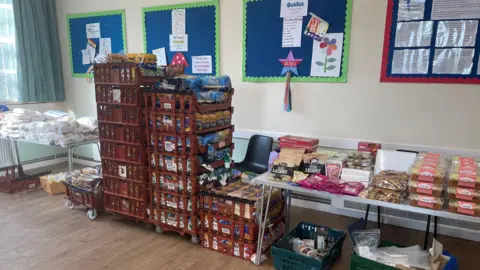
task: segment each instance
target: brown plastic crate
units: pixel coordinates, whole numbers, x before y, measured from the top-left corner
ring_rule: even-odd
[[[191,213],[196,213],[199,208],[199,203],[198,198],[194,195],[182,194],[178,194],[171,192],[161,191],[151,187],[149,188],[150,196],[150,200],[153,205],[159,206],[163,209],[168,209]]]
[[[153,170],[161,170],[176,173],[180,173],[192,175],[198,175],[196,174],[207,172],[205,168],[200,166],[195,155],[190,155],[164,154],[164,152],[148,151],[147,149],[147,156],[149,167]],[[221,167],[225,165],[225,160],[219,160],[207,164],[216,169]],[[231,149],[230,154],[231,156]]]
[[[102,159],[110,159],[143,165],[145,161],[145,153],[143,145],[129,145],[117,143],[107,142],[101,142],[101,155]]]
[[[193,235],[198,235],[200,230],[200,220],[197,214],[191,214],[183,212],[173,210],[165,209],[161,209],[160,214],[160,225],[163,231],[171,231],[176,232],[182,235],[188,234]]]
[[[160,111],[174,111],[192,113],[203,113],[222,110],[229,110],[232,106],[232,98],[234,94],[234,89],[231,89],[228,100],[224,103],[210,104],[199,104],[196,95],[193,93],[182,94],[170,93],[163,91],[154,92],[148,91],[150,92],[144,91],[144,102],[146,107],[152,109]]]
[[[119,63],[115,64],[94,64],[94,79],[96,84],[138,84],[139,74],[137,64],[129,63]]]
[[[142,92],[139,87],[135,85],[129,86],[123,86],[101,85],[96,85],[96,100],[97,104],[109,104],[113,105],[136,106],[143,107],[143,101]]]
[[[120,214],[123,215],[141,220],[146,220],[146,209],[145,202],[137,201],[139,200],[125,198],[121,196],[114,195],[108,194],[104,194],[104,205],[107,212]]]
[[[145,183],[139,183],[126,180],[123,180],[116,178],[105,176],[103,180],[104,186],[104,193],[107,194],[119,196],[125,198],[144,202],[147,201],[148,195],[148,191]]]
[[[103,175],[106,176],[129,181],[141,183],[147,183],[147,168],[141,165],[124,162],[106,159],[102,159],[102,163]]]
[[[239,240],[234,240],[233,238],[208,232],[202,231],[200,234],[201,240],[201,244],[203,247],[217,251],[221,253],[251,261],[250,260],[252,255],[255,254],[257,245],[254,243],[250,243]]]
[[[202,230],[207,231],[218,234],[222,234],[236,239],[248,241],[256,241],[258,236],[259,228],[253,221],[249,221],[244,219],[237,219],[219,214],[215,214],[211,212],[201,212],[200,216],[202,221]]]
[[[193,135],[179,135],[173,136],[172,134],[152,131],[153,132],[147,132],[146,136],[146,140],[148,143],[147,148],[152,151],[165,152],[177,154],[198,154],[197,150],[198,148],[197,141],[197,137]]]
[[[164,191],[180,193],[187,194],[197,194],[200,190],[200,188],[196,177],[195,176],[169,172],[149,169],[149,174],[150,184],[156,189]]]
[[[149,132],[166,132],[178,134],[204,134],[219,131],[226,129],[232,128],[231,119],[223,125],[219,125],[215,124],[211,126],[207,127],[201,127],[197,126],[197,115],[195,114],[185,113],[173,111],[160,111],[149,109],[144,109],[145,121],[145,125],[148,129]],[[231,114],[233,114],[233,108],[229,108]]]
[[[159,225],[160,223],[161,209],[159,206],[155,206],[151,204],[147,207],[147,213],[146,220],[147,222],[152,224]]]
[[[108,142],[132,144],[136,145],[144,143],[145,136],[143,136],[143,132],[138,127],[132,126],[125,126],[121,124],[115,124],[99,123],[99,137],[101,141]]]
[[[142,125],[143,121],[143,116],[142,111],[140,108],[128,106],[113,105],[101,104],[97,104],[97,112],[99,123],[118,124],[138,126]]]

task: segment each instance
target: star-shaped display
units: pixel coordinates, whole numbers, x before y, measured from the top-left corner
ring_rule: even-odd
[[[282,63],[283,67],[281,75],[283,75],[287,73],[288,72],[292,72],[296,75],[298,76],[298,72],[297,67],[303,60],[304,59],[295,59],[293,55],[293,51],[292,53],[291,49],[286,59],[277,59]]]

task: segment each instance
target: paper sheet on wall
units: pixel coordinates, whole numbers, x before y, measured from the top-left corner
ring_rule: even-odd
[[[83,50],[81,51],[82,55],[82,63],[83,65],[87,65],[91,63],[90,61],[90,57],[88,51],[89,50]]]
[[[437,74],[449,74],[470,75],[472,72],[474,49],[452,48],[454,49],[436,49],[434,59],[433,65],[433,69],[432,73]]]
[[[212,72],[212,56],[208,55],[204,55],[206,56],[192,56],[192,73],[197,74],[211,74]]]
[[[165,47],[161,47],[163,48],[156,49],[151,52],[156,55],[157,59],[157,66],[166,66],[167,64],[166,54]]]
[[[343,33],[328,33],[325,37],[322,42],[315,40],[313,41],[312,58],[310,76],[327,77],[340,77],[342,59],[343,47]]]
[[[431,20],[457,19],[463,19],[480,18],[480,0],[433,0],[433,3],[431,16]]]
[[[397,20],[398,21],[424,20],[425,6],[425,0],[399,0],[399,4]]]
[[[176,9],[172,10],[172,34],[175,35],[185,35],[185,16],[186,12],[185,9]]]
[[[188,34],[184,35],[170,35],[170,51],[173,52],[184,52],[188,51]]]
[[[100,38],[100,54],[108,54],[112,53],[111,40],[111,38]]]
[[[282,43],[282,47],[301,47],[302,28],[303,18],[304,17],[285,17],[287,18],[283,18],[283,22]]]
[[[395,42],[395,47],[425,47],[430,46],[431,42],[433,27],[433,21],[422,21],[420,22],[403,22],[397,23],[397,28]]]
[[[419,49],[411,50],[407,49],[405,50],[395,50],[393,56],[392,67],[391,74],[427,74],[428,72],[430,49]]]
[[[281,0],[281,12],[280,17],[299,17],[306,16],[308,12],[308,0]]]
[[[471,47],[475,46],[477,35],[478,24],[478,20],[465,20],[463,21],[442,21],[438,22],[437,34],[436,39],[436,47]]]
[[[100,23],[90,23],[92,24],[87,24],[86,27],[87,38],[101,38],[101,34]]]
[[[95,58],[96,54],[96,50],[93,46],[89,45],[87,45],[87,50],[89,55],[90,63],[94,63]]]

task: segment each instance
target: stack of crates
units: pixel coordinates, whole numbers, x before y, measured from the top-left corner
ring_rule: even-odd
[[[251,260],[252,255],[256,253],[259,235],[261,192],[260,187],[241,182],[237,182],[224,187],[216,188],[209,191],[202,191],[200,197],[201,213],[200,217],[202,222],[201,233],[201,242],[203,247],[236,257],[242,258],[246,260]],[[263,236],[262,253],[265,254],[275,242],[283,236],[285,228],[284,207],[284,200],[282,195],[279,190],[275,190],[272,195],[269,210],[267,222],[267,227]]]
[[[184,235],[190,235],[193,243],[198,243],[200,234],[199,199],[198,195],[200,191],[209,188],[205,184],[201,186],[200,175],[207,173],[211,170],[225,168],[225,161],[221,159],[205,159],[208,151],[227,153],[231,156],[233,148],[232,135],[234,128],[231,123],[231,115],[233,111],[231,105],[233,88],[230,92],[227,102],[212,104],[200,104],[195,93],[183,90],[179,87],[174,89],[161,89],[157,87],[144,91],[146,140],[146,150],[149,168],[148,173],[149,206],[147,210],[147,220],[156,226],[157,232],[171,231]],[[228,112],[229,118],[219,122],[202,125],[202,115],[211,115],[219,112]],[[203,144],[203,137],[211,136],[215,134],[216,141]],[[174,77],[166,80],[176,80]]]
[[[137,64],[123,63],[112,64],[95,64],[94,69],[95,89],[99,127],[99,134],[101,145],[101,153],[103,176],[105,211],[138,221],[144,221],[146,217],[146,209],[148,197],[147,180],[147,163],[145,149],[145,136],[142,126],[144,122],[143,111],[143,87],[147,87],[156,82],[158,78],[141,76]]]

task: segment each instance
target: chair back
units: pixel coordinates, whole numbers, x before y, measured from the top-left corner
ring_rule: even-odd
[[[271,150],[272,152],[273,142],[273,138],[271,137],[260,135],[254,135],[250,138],[249,142],[246,155],[244,161],[242,162],[246,167],[250,171],[259,174],[268,171],[268,163]]]

